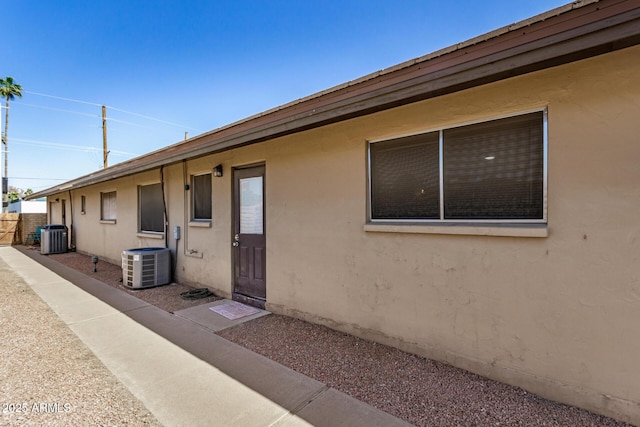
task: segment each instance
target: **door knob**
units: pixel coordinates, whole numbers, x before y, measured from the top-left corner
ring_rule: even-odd
[[[239,246],[239,242],[237,241],[233,242],[232,245],[233,247],[237,247]]]

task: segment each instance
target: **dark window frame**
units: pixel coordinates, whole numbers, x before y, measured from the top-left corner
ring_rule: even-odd
[[[191,176],[191,221],[200,222],[212,222],[212,217],[213,196],[212,193],[212,180],[213,174],[209,172],[210,173],[195,174]]]
[[[368,202],[367,223],[426,223],[433,224],[460,223],[513,223],[547,224],[547,108],[527,111],[404,136],[368,142]],[[487,147],[506,147],[502,154],[513,156],[511,163],[496,166],[502,174],[511,174],[497,182],[505,187],[486,187],[503,190],[515,181],[512,176],[517,175],[521,182],[515,186],[514,197],[521,197],[528,189],[527,185],[534,186],[535,190],[531,192],[529,209],[520,207],[522,200],[505,202],[509,198],[501,195],[495,197],[487,196],[469,197],[471,205],[467,210],[459,209],[462,214],[454,215],[450,214],[454,194],[451,177],[455,172],[464,176],[466,165],[451,168],[451,159],[455,159],[451,153],[445,162],[445,154],[455,142],[450,135],[462,134],[466,131],[491,132],[491,125],[503,130],[498,142],[480,135],[480,144],[473,142],[473,136],[461,144],[465,153],[474,146]],[[533,130],[528,140],[503,143],[505,135],[509,136],[509,125],[523,123],[522,127],[530,126]],[[434,145],[437,138],[437,162],[438,188],[435,187],[433,168],[436,162],[432,151],[424,149],[428,145]],[[486,161],[498,165],[501,156],[495,157],[487,154],[474,165],[481,168],[481,162]],[[530,159],[521,160],[523,150],[522,146],[535,150]],[[528,161],[533,165],[529,175],[522,178],[523,164]],[[466,177],[467,193],[474,195],[473,180]],[[480,177],[488,181],[489,172],[473,171]],[[506,209],[499,203],[511,204],[511,212],[501,213]],[[517,134],[522,128],[515,126],[512,133]],[[392,152],[395,148],[399,150],[395,158]],[[431,198],[419,201],[425,194]],[[513,212],[526,212],[519,216]],[[514,165],[520,168],[514,172]],[[481,208],[486,208],[487,212],[483,213]],[[422,163],[414,157],[423,159]],[[419,213],[424,210],[428,215]],[[394,202],[398,207],[394,211]],[[470,211],[472,215],[463,215]]]
[[[154,184],[138,185],[138,230],[142,233],[165,233],[165,227],[164,204],[161,183],[152,183]]]

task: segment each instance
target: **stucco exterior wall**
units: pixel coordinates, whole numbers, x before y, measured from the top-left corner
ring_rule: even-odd
[[[266,169],[267,309],[320,323],[447,362],[525,388],[542,395],[640,424],[640,327],[640,275],[637,268],[640,255],[640,223],[636,218],[640,205],[640,145],[637,140],[640,111],[640,47],[632,48],[258,144],[169,166],[164,170],[169,217],[168,247],[176,249],[171,230],[177,225],[182,227],[182,238],[177,245],[177,281],[208,286],[229,297],[232,290],[231,213],[232,167],[265,161]],[[545,107],[548,112],[548,227],[543,237],[497,236],[448,234],[446,227],[425,234],[420,227],[392,231],[365,225],[367,204],[367,141],[483,120]],[[137,232],[137,184],[161,181],[158,170],[73,191],[75,199],[85,194],[88,208],[84,216],[74,207],[77,249],[117,260],[123,248],[164,245],[164,240],[141,238]],[[210,227],[190,226],[184,178],[222,164],[225,176],[213,179],[213,219]],[[100,224],[99,211],[100,191],[117,191],[118,216],[116,224]]]
[[[640,196],[638,159],[640,155],[636,121],[640,111],[639,48],[632,49],[454,94],[307,133],[310,141],[269,158],[270,175],[269,302],[284,311],[387,342],[509,382],[523,385],[548,396],[604,411],[632,413],[636,423],[640,418],[640,370],[636,362],[640,351],[640,277],[636,269],[640,252],[640,225],[636,216]],[[366,181],[364,140],[389,137],[513,113],[543,106],[548,108],[549,171],[548,176],[548,238],[536,238],[413,234],[364,232]],[[300,135],[288,139],[300,141]]]

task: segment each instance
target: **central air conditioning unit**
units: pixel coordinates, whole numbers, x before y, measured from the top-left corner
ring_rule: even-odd
[[[124,250],[122,254],[123,284],[126,287],[136,289],[158,286],[167,284],[171,282],[170,266],[171,258],[170,249],[157,247],[153,248],[136,248]]]
[[[62,224],[48,224],[41,228],[40,235],[41,254],[51,254],[64,253],[68,252],[68,228]]]

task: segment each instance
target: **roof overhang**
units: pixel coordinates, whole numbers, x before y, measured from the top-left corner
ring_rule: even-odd
[[[244,146],[338,122],[520,75],[580,60],[640,44],[640,2],[620,0],[587,0],[572,3],[470,40],[295,101],[190,139],[33,194],[30,198],[37,198],[150,170],[178,162]]]

